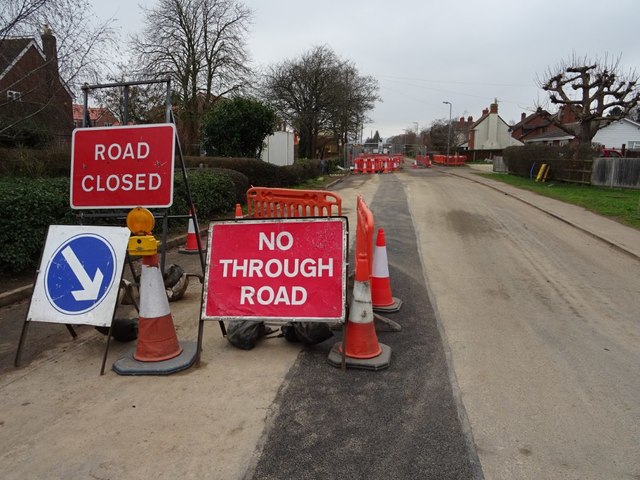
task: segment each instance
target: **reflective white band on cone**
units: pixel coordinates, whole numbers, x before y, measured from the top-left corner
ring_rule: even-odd
[[[374,319],[373,312],[371,305],[371,295],[369,283],[356,281],[354,284],[352,301],[349,316],[349,321],[353,323],[373,323]]]
[[[383,278],[389,277],[388,262],[386,247],[376,246],[374,248],[373,262],[372,269],[372,277]]]
[[[155,266],[152,259],[149,266],[143,261],[139,290],[140,294],[139,316],[146,318],[159,318],[170,314],[170,309],[168,300],[166,294],[163,280],[157,262],[157,255],[155,255]]]

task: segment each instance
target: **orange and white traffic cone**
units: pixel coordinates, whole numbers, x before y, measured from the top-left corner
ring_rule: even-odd
[[[178,340],[171,313],[158,260],[158,254],[142,256],[142,267],[140,279],[140,298],[137,345],[135,350],[126,355],[113,364],[113,370],[122,375],[157,375],[174,373],[185,369],[192,365],[195,359],[196,349],[191,343],[188,348],[183,349]]]
[[[166,360],[176,357],[183,351],[178,341],[162,277],[158,263],[158,254],[143,257],[140,283],[139,332],[137,346],[134,357],[138,361],[152,362]]]
[[[370,284],[367,278],[367,267],[361,268],[357,266],[352,299],[350,306],[349,315],[344,334],[344,341],[334,345],[328,357],[328,362],[334,366],[338,367],[342,365],[343,354],[346,367],[374,370],[386,369],[390,365],[391,348],[378,342],[374,322],[374,316],[371,303],[371,293]]]
[[[235,219],[242,219],[243,217],[242,207],[241,207],[240,203],[237,203],[235,207]]]
[[[392,296],[389,274],[385,237],[383,229],[379,229],[374,250],[371,280],[372,307],[374,311],[390,313],[399,311],[402,305],[402,300]]]
[[[193,218],[193,212],[190,208],[189,214],[188,231],[185,246],[179,249],[179,253],[188,254],[195,254],[199,253],[198,243],[196,234],[197,235]]]

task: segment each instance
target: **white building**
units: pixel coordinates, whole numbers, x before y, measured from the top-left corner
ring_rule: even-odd
[[[501,150],[510,146],[521,146],[524,144],[511,136],[510,127],[498,114],[498,104],[496,99],[489,109],[485,109],[482,116],[470,127],[468,146],[469,150]]]
[[[266,162],[281,166],[290,165],[294,165],[294,156],[295,134],[292,132],[282,131],[278,131],[265,139],[264,146],[261,155],[261,159]]]
[[[626,150],[640,150],[640,124],[627,118],[614,122],[603,128],[598,131],[592,140],[593,143],[596,143],[608,148],[622,149],[623,144]]]

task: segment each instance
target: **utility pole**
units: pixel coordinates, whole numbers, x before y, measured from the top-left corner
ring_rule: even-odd
[[[447,163],[449,159],[450,148],[451,128],[452,105],[450,101],[443,101],[444,104],[448,104],[449,106],[449,123],[448,127],[447,146]]]

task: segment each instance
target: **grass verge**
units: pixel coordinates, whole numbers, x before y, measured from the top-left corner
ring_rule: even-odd
[[[545,183],[535,182],[529,179],[511,175],[488,173],[478,174],[519,188],[532,191],[538,194],[583,207],[592,212],[605,216],[629,226],[640,229],[640,190],[602,187],[574,184],[549,182]]]

